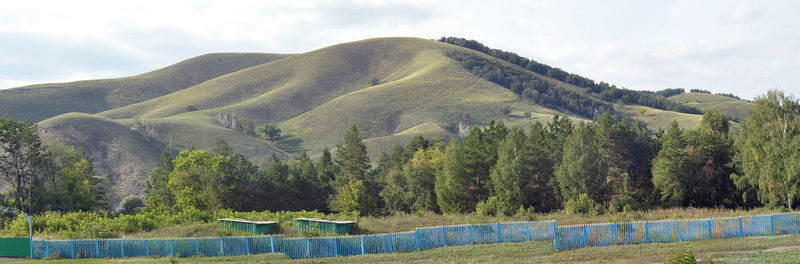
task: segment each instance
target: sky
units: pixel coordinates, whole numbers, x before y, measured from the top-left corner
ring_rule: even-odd
[[[435,1],[234,1],[72,1],[0,0],[0,89],[42,83],[131,76],[161,68],[192,57],[214,52],[302,53],[340,43],[378,37],[416,37],[430,39],[452,36],[478,40],[490,47],[514,52],[522,56],[596,80],[635,90],[658,90],[667,88],[703,89],[718,93],[732,93],[748,100],[776,88],[800,97],[800,19],[796,18],[800,1],[697,1],[687,0],[665,1],[563,1]]]

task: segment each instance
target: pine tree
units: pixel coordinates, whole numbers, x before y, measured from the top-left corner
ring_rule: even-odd
[[[473,179],[467,172],[464,166],[466,159],[464,147],[456,140],[451,140],[449,145],[445,150],[442,163],[442,169],[436,177],[435,188],[435,192],[440,210],[445,213],[463,213],[473,211],[477,202],[472,196],[469,188],[472,184]]]

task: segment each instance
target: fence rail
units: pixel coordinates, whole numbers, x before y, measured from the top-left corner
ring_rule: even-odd
[[[645,243],[690,241],[755,236],[768,236],[800,233],[800,213],[715,218],[605,223],[580,225],[557,226],[555,221],[518,222],[421,227],[413,231],[406,232],[352,236],[300,238],[285,238],[279,235],[263,236],[165,239],[110,239],[88,240],[33,240],[33,258],[61,257],[66,258],[105,258],[150,257],[228,256],[273,253],[283,253],[293,259],[304,258],[316,258],[415,251],[448,246],[475,244],[531,241],[552,240],[555,251],[586,247]]]
[[[227,256],[272,253],[284,253],[292,259],[330,257],[401,252],[406,252],[446,246],[488,243],[515,242],[541,240],[552,240],[555,229],[555,221],[539,221],[535,222],[523,222],[425,227],[418,228],[414,231],[394,233],[350,236],[301,238],[285,238],[279,235],[265,236],[164,239],[109,239],[87,240],[33,240],[33,258],[59,257],[64,258],[106,258],[151,257]]]
[[[718,239],[753,236],[768,236],[800,233],[800,213],[786,213],[780,214],[683,220],[669,220],[638,222],[626,222],[562,226],[555,227],[554,246],[555,251],[586,247],[625,244],[634,244],[660,242],[673,242]]]

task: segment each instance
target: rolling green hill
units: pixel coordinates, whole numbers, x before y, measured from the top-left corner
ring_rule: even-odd
[[[40,95],[43,99],[39,106],[0,106],[0,113],[9,113],[16,118],[47,119],[38,123],[46,135],[86,149],[98,169],[115,184],[118,198],[132,194],[141,195],[144,181],[163,147],[210,149],[219,137],[225,139],[236,151],[256,160],[262,160],[274,153],[287,160],[305,150],[315,157],[326,147],[333,149],[342,138],[351,124],[356,124],[374,162],[382,151],[388,151],[396,144],[405,144],[416,135],[446,139],[457,137],[458,123],[474,126],[486,125],[490,120],[501,120],[511,126],[527,127],[536,120],[550,120],[554,114],[568,114],[576,121],[592,119],[591,109],[608,109],[613,105],[603,101],[598,94],[478,51],[437,41],[414,38],[378,38],[346,43],[296,55],[250,54],[216,54],[201,56],[154,72],[127,78],[34,86],[0,91],[4,104],[15,98],[29,103]],[[632,104],[614,107],[617,112],[648,123],[655,130],[677,118],[682,126],[693,127],[699,123],[700,115],[674,112]],[[282,142],[270,142],[226,128],[217,117],[228,114],[248,118],[257,127],[268,122],[275,124],[283,130],[284,138]],[[538,92],[520,92],[519,85],[508,82],[514,78],[547,88]],[[466,66],[479,61],[483,68]],[[507,115],[500,109],[510,107],[511,113]],[[53,107],[40,107],[50,101]]]
[[[165,68],[135,76],[123,78],[34,85],[16,88],[0,90],[0,113],[7,113],[18,119],[30,119],[34,121],[40,121],[60,114],[72,112],[95,113],[147,100],[177,91],[194,85],[218,76],[285,57],[288,55],[274,54],[236,53],[218,53],[205,55],[186,60]]]
[[[683,104],[692,106],[705,111],[716,110],[727,113],[733,117],[737,118],[738,120],[742,120],[747,117],[747,112],[752,108],[753,104],[750,102],[725,96],[705,93],[683,93],[667,98],[670,100]]]

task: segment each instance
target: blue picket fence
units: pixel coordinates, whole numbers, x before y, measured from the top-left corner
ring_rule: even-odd
[[[555,221],[538,221],[536,222],[523,222],[425,227],[413,231],[394,233],[351,236],[302,238],[285,238],[279,235],[267,236],[163,239],[110,239],[88,240],[33,240],[33,258],[59,257],[64,258],[103,258],[156,257],[227,256],[273,253],[284,253],[293,259],[304,258],[315,258],[405,252],[448,246],[472,244],[512,242],[543,240],[552,240],[556,228]]]
[[[576,248],[625,244],[634,244],[660,242],[674,242],[704,240],[754,236],[769,236],[800,233],[800,213],[787,213],[781,214],[683,220],[670,220],[639,222],[627,222],[581,225],[559,226],[555,228],[554,247],[556,251]]]
[[[147,257],[229,256],[274,253],[283,253],[293,259],[304,258],[315,258],[405,252],[449,246],[494,243],[552,240],[555,251],[587,247],[645,243],[690,241],[755,236],[768,236],[800,233],[800,213],[779,214],[718,218],[626,222],[557,226],[555,221],[518,222],[483,224],[454,225],[418,228],[414,231],[371,235],[303,238],[285,238],[279,235],[265,236],[164,239],[110,239],[88,240],[33,240],[33,258],[59,257],[64,258],[112,258]]]

